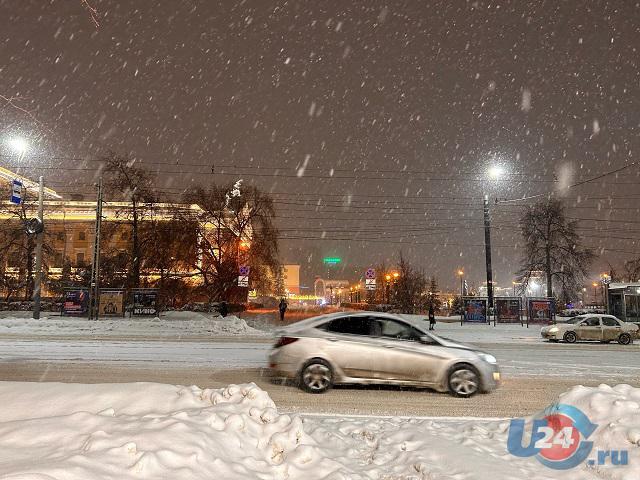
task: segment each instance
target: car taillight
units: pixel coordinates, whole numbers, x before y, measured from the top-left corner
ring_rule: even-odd
[[[284,336],[286,337],[281,337],[279,338],[274,346],[274,348],[279,348],[292,343],[296,342],[300,338],[288,337]]]

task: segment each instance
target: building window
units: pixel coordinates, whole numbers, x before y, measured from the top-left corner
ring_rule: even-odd
[[[84,231],[80,231],[78,235],[78,239],[82,241],[86,240],[86,233]]]
[[[61,232],[57,232],[57,240],[62,241],[64,240],[65,234],[63,231],[59,231]]]
[[[85,258],[84,252],[80,252],[76,254],[76,262],[77,266],[84,266]]]

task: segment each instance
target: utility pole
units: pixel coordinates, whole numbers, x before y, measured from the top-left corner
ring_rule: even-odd
[[[43,204],[44,198],[44,183],[43,176],[39,176],[38,216],[42,230],[37,234],[36,247],[36,257],[34,289],[33,298],[34,302],[33,319],[40,319],[41,301],[42,266],[42,255],[44,231]]]
[[[99,299],[100,287],[99,283],[100,261],[100,244],[101,234],[102,212],[103,197],[102,184],[102,177],[101,177],[98,184],[98,189],[96,209],[95,235],[94,242],[90,290],[90,298],[89,319],[98,319],[99,313]]]
[[[486,272],[487,284],[488,306],[489,308],[493,308],[494,304],[492,271],[491,246],[490,221],[489,210],[488,196],[485,194],[483,202],[484,219],[485,239]]]

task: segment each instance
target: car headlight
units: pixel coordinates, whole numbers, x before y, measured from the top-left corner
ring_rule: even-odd
[[[497,364],[497,359],[492,355],[484,353],[479,353],[478,355],[485,361],[490,364]]]
[[[557,327],[553,327],[548,330],[549,333],[557,333],[559,330],[559,328]]]

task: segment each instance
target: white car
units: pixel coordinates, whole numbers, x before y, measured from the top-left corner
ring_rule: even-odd
[[[619,344],[626,345],[632,344],[635,338],[638,338],[638,333],[639,327],[632,323],[626,323],[611,315],[597,314],[589,314],[575,317],[567,322],[546,326],[541,329],[541,336],[550,341],[558,341],[562,340],[568,343],[574,343],[577,341],[596,341],[608,343],[616,340]]]

